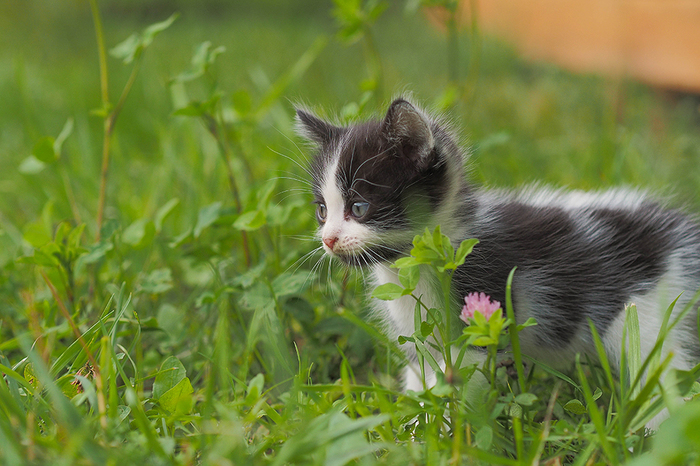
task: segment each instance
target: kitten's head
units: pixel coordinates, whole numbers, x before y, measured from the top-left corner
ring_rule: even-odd
[[[392,103],[383,119],[369,121],[345,127],[337,126],[323,120],[304,110],[297,110],[298,125],[302,134],[317,146],[318,150],[312,164],[313,192],[317,206],[316,215],[319,225],[318,233],[325,252],[351,265],[364,265],[395,259],[409,251],[413,237],[427,227],[442,224],[443,231],[455,222],[456,199],[465,186],[463,179],[463,157],[449,133],[439,124],[407,100],[397,99]]]

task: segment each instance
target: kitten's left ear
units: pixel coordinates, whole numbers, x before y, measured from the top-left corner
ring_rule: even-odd
[[[425,161],[432,151],[435,143],[430,123],[424,114],[407,101],[402,99],[397,99],[391,105],[382,123],[382,131],[389,139],[396,143],[400,151],[411,158],[420,165]]]
[[[310,112],[298,108],[296,109],[297,119],[297,131],[303,136],[310,140],[322,146],[326,145],[338,137],[342,132],[342,128],[337,127],[319,118]]]

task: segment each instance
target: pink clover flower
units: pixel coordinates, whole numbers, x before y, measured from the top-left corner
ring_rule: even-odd
[[[474,292],[469,294],[464,298],[465,302],[460,317],[461,320],[468,324],[470,323],[469,319],[473,319],[475,312],[479,312],[486,320],[490,319],[491,315],[501,308],[500,302],[491,300],[490,296],[482,292],[480,293]]]

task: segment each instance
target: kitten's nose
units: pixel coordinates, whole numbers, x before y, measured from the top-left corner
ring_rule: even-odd
[[[338,237],[336,236],[328,238],[323,238],[323,241],[326,246],[332,251],[334,246],[338,240]]]

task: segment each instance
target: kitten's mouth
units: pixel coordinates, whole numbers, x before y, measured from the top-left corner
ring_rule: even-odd
[[[352,252],[336,252],[334,251],[332,255],[347,265],[354,267],[361,267],[370,266],[384,262],[392,262],[400,257],[406,255],[401,250],[410,250],[410,243],[407,248],[394,248],[386,246],[380,246],[367,250]]]

